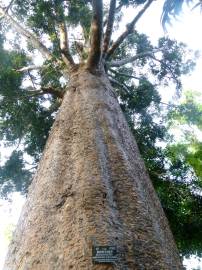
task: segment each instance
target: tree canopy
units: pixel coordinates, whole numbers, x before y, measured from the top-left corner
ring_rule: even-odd
[[[103,5],[102,1],[95,1],[79,0],[69,1],[53,0],[49,1],[41,0],[16,0],[7,5],[0,5],[1,23],[0,48],[0,139],[4,145],[12,147],[13,151],[11,155],[0,167],[0,181],[1,195],[5,196],[14,191],[26,192],[44,147],[47,138],[64,94],[68,89],[68,85],[71,72],[81,66],[85,66],[92,72],[98,72],[103,69],[108,75],[110,81],[114,88],[121,107],[135,136],[149,173],[168,217],[179,247],[183,254],[201,253],[202,249],[200,241],[202,218],[201,212],[202,200],[200,191],[201,185],[201,142],[191,135],[182,144],[174,144],[168,132],[169,125],[178,120],[181,126],[184,122],[201,128],[201,105],[196,103],[193,96],[177,107],[170,104],[162,104],[158,88],[173,83],[179,96],[182,87],[181,82],[181,75],[188,74],[194,67],[194,53],[189,50],[186,45],[165,37],[159,39],[158,45],[154,46],[146,35],[136,30],[136,24],[152,4],[154,0],[126,0],[118,1],[112,0],[107,4]],[[123,9],[130,7],[134,9],[134,16],[121,34],[117,34],[122,26]],[[169,0],[167,0],[167,11],[177,10]],[[157,142],[169,142],[165,148],[160,147]],[[41,56],[40,66],[35,60],[36,54]],[[164,5],[163,22],[166,15]]]

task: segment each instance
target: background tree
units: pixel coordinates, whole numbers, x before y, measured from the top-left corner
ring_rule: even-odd
[[[170,221],[171,227],[174,233],[181,251],[183,255],[194,254],[201,256],[201,242],[196,240],[201,236],[201,218],[202,214],[201,207],[201,178],[200,173],[201,169],[201,141],[199,141],[199,137],[195,135],[197,129],[200,129],[201,115],[201,106],[199,102],[196,102],[196,97],[194,98],[193,92],[188,92],[185,101],[180,105],[171,107],[168,114],[169,124],[169,128],[175,128],[175,133],[181,133],[180,142],[176,143],[176,140],[170,137],[169,142],[164,150],[164,155],[167,168],[167,173],[159,177],[165,181],[161,183],[158,178],[156,187],[167,215]]]
[[[189,72],[193,67],[193,62],[186,57],[187,50],[185,44],[179,44],[166,38],[160,39],[157,47],[153,47],[146,36],[137,32],[135,26],[137,22],[154,1],[110,1],[110,5],[102,8],[102,1],[82,1],[20,1],[16,0],[6,7],[1,6],[1,12],[3,17],[2,34],[6,33],[10,26],[17,31],[18,40],[20,39],[19,34],[27,39],[28,45],[23,53],[14,39],[15,52],[7,52],[1,47],[5,60],[2,60],[2,74],[6,77],[1,77],[3,85],[1,92],[1,136],[4,141],[16,147],[10,158],[1,169],[2,193],[6,194],[10,191],[16,190],[26,192],[29,182],[30,173],[25,168],[33,169],[38,161],[57,111],[66,92],[66,96],[71,94],[79,87],[72,84],[72,77],[84,70],[90,71],[91,82],[95,80],[101,85],[105,79],[100,80],[101,74],[107,74],[116,91],[120,104],[137,139],[141,151],[152,179],[157,187],[165,208],[169,208],[171,198],[167,199],[165,191],[171,188],[170,182],[162,181],[166,179],[158,176],[163,172],[165,176],[165,154],[155,144],[158,139],[163,140],[166,131],[161,122],[156,123],[154,118],[160,116],[160,97],[157,91],[158,84],[167,84],[171,79],[175,83],[178,91],[181,89],[180,75]],[[35,206],[48,199],[50,206],[52,202],[58,211],[66,204],[67,198],[74,196],[75,190],[69,191],[59,184],[56,188],[58,196],[51,202],[46,195],[41,197],[43,187],[34,200],[31,194]],[[112,32],[118,29],[122,7],[132,5],[135,9],[138,5],[143,5],[119,37],[112,40]],[[165,261],[158,253],[154,263],[145,258],[148,253],[141,238],[137,241],[133,240],[137,246],[132,257],[138,257],[136,264],[152,265],[155,263],[171,265],[171,262]],[[43,264],[51,255],[60,258],[53,253],[39,260],[37,254],[25,257],[29,261],[12,262],[8,269],[15,269],[19,262],[25,265],[32,265],[32,269],[37,264]],[[87,120],[80,122],[76,116],[78,128],[70,127],[71,138],[82,136],[79,127],[83,133],[90,128],[82,125]],[[42,66],[35,65],[28,54],[36,49],[41,53],[45,60]],[[95,192],[97,185],[88,194],[88,207],[92,207],[93,198],[99,198],[98,202],[104,200]],[[25,164],[24,153],[32,156],[33,164]],[[21,233],[18,226],[16,237],[13,244],[14,249],[20,238]],[[64,104],[58,117],[60,123],[61,114],[68,116],[71,112],[64,112]],[[111,192],[103,190],[103,196],[110,200]],[[18,251],[18,255],[26,251],[28,238],[23,238],[25,242],[24,251]],[[144,246],[142,253],[134,255],[140,245]],[[53,159],[52,168],[54,165],[53,151],[45,156]],[[182,217],[182,210],[177,203],[178,215]],[[80,30],[80,34],[70,35],[75,29]],[[59,258],[55,264],[60,270],[61,263]],[[109,236],[103,236],[106,238],[98,240],[103,243],[108,240]],[[28,86],[21,83],[29,78],[30,82]],[[30,206],[28,201],[24,210],[26,214]],[[46,186],[48,195],[54,190]],[[48,229],[43,227],[42,234],[46,235]],[[75,267],[78,258],[68,267]],[[110,174],[119,169],[114,165]],[[187,188],[191,198],[193,197],[192,192]],[[72,111],[76,112],[74,106],[77,104],[73,103]],[[172,181],[173,188],[179,186]],[[93,104],[90,95],[88,103]],[[122,134],[123,141],[128,136]],[[130,262],[130,267],[134,267],[134,262]],[[83,89],[88,93],[84,82]],[[53,170],[49,177],[54,178]],[[29,218],[34,219],[35,215],[31,214]],[[119,177],[125,178],[121,171]],[[180,230],[179,226],[176,230],[176,235]],[[96,90],[103,91],[96,85]],[[174,211],[172,211],[171,220],[174,216]],[[55,128],[51,134],[57,133]],[[130,212],[130,204],[128,204],[128,212]],[[83,205],[75,209],[83,209]],[[33,231],[29,235],[37,235]],[[79,109],[85,104],[80,103]],[[41,41],[46,40],[46,46]],[[53,228],[55,222],[50,222]],[[127,179],[123,184],[127,186]],[[55,231],[55,238],[59,230]],[[87,238],[85,245],[89,245]],[[33,30],[28,31],[26,26]],[[176,258],[175,268],[178,264]],[[24,222],[21,218],[20,225]],[[106,143],[110,149],[110,143]],[[46,167],[44,161],[42,167]],[[58,175],[56,179],[62,179]],[[141,256],[145,257],[141,262]],[[178,237],[180,244],[182,240]],[[41,226],[40,222],[35,223]],[[103,131],[107,128],[103,126]],[[66,157],[61,153],[66,161]],[[79,164],[83,164],[82,159]],[[146,213],[144,209],[140,211]],[[165,230],[165,234],[170,234]],[[150,248],[155,250],[155,246]],[[110,88],[107,84],[106,89]],[[117,193],[116,189],[112,192]],[[197,244],[194,251],[198,248]],[[106,151],[102,155],[106,155]]]

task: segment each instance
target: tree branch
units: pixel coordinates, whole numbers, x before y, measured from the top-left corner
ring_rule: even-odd
[[[39,90],[29,90],[26,92],[26,96],[29,97],[39,96],[44,95],[43,91]]]
[[[126,37],[134,31],[134,27],[135,25],[139,20],[145,12],[149,7],[154,0],[148,0],[148,1],[145,5],[128,25],[127,25],[125,33],[124,31],[113,44],[111,48],[108,50],[106,59],[110,58],[115,51],[126,38]]]
[[[52,58],[52,54],[51,53],[38,39],[34,34],[30,32],[26,29],[10,15],[8,14],[4,8],[0,7],[0,13],[11,25],[17,32],[25,37],[35,48],[39,50],[46,59],[49,60]]]
[[[43,87],[40,89],[44,92],[42,93],[52,94],[52,95],[62,99],[64,96],[65,92],[64,90],[60,90],[56,88],[48,87]]]
[[[145,52],[138,54],[132,57],[128,58],[118,61],[113,61],[107,64],[108,67],[119,67],[126,64],[131,63],[141,58],[145,57],[149,57],[158,62],[163,66],[168,69],[172,76],[172,77],[176,82],[178,86],[179,82],[173,71],[169,65],[167,64],[162,60],[155,57],[154,53],[155,53],[163,50],[161,49],[156,49],[156,50]],[[113,72],[117,72],[111,69],[109,70]],[[126,74],[123,75],[127,76]]]
[[[118,86],[120,89],[121,87],[121,91],[122,89],[126,94],[130,94],[129,91],[128,87],[123,84],[120,83],[116,80],[110,76],[109,80],[112,84],[113,85],[114,84]]]
[[[111,0],[110,2],[109,15],[108,15],[106,31],[104,36],[103,49],[103,57],[105,57],[105,55],[108,49],[110,43],[113,27],[115,14],[116,8],[116,0]]]
[[[159,103],[168,107],[172,107],[176,109],[177,108],[179,108],[179,105],[171,104],[170,104],[163,102],[159,102]]]
[[[169,65],[164,62],[162,62],[164,61],[157,58],[153,55],[150,55],[151,58],[156,61],[163,65],[164,67],[168,69],[172,76],[172,77],[175,81],[178,86],[179,84],[179,82],[175,74]]]
[[[135,75],[131,75],[124,73],[118,72],[112,69],[110,69],[108,70],[116,75],[127,77],[133,79],[139,80],[142,78],[138,77],[134,76]]]
[[[15,0],[11,0],[11,1],[7,7],[6,7],[5,11],[7,14],[9,10],[12,6]]]
[[[152,57],[154,53],[161,51],[163,49],[157,49],[155,50],[149,51],[140,53],[132,57],[127,58],[122,60],[116,61],[107,62],[107,66],[112,67],[119,67],[126,64],[131,63],[139,59],[146,57]]]
[[[93,16],[91,24],[91,31],[90,50],[89,55],[87,61],[87,66],[90,70],[92,68],[96,68],[99,66],[101,55],[102,36],[103,28],[103,1],[101,0],[92,0],[93,10]]]
[[[59,33],[60,47],[62,58],[64,62],[67,66],[70,64],[72,66],[76,65],[75,64],[69,49],[68,40],[68,35],[67,28],[65,22],[63,22],[58,25]]]
[[[44,66],[30,65],[31,66],[26,66],[16,70],[15,68],[16,73],[17,72],[23,72],[35,70],[39,70],[43,68]]]
[[[122,3],[119,4],[116,8],[115,13],[116,13],[120,12],[122,8],[124,5],[123,1]]]
[[[31,89],[26,92],[27,93],[32,96],[47,94],[50,94],[58,98],[62,99],[64,96],[65,91],[64,90],[60,90],[56,88],[48,87],[42,87],[39,89],[37,89],[30,87],[27,89]]]
[[[121,3],[115,8],[115,14],[121,11],[121,9],[124,5],[125,4]],[[108,19],[105,19],[103,23],[103,27],[105,27],[107,25]]]

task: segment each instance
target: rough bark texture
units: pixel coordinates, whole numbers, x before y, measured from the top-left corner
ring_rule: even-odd
[[[36,175],[34,179],[16,231],[9,250],[4,270],[63,270],[67,269],[80,270],[84,269],[109,270],[113,269],[126,270],[141,270],[145,269],[162,270],[176,270],[183,268],[171,233],[166,219],[148,176],[133,137],[124,118],[108,79],[104,76],[95,76],[86,71],[80,71],[72,77],[72,85],[66,94],[52,130]],[[116,265],[105,264],[97,265],[92,264],[91,252],[93,244],[102,245],[117,245],[120,258]]]

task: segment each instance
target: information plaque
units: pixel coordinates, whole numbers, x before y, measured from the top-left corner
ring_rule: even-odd
[[[113,263],[117,261],[117,247],[115,246],[93,246],[92,251],[92,259],[93,263],[98,263],[96,264],[105,263]]]

